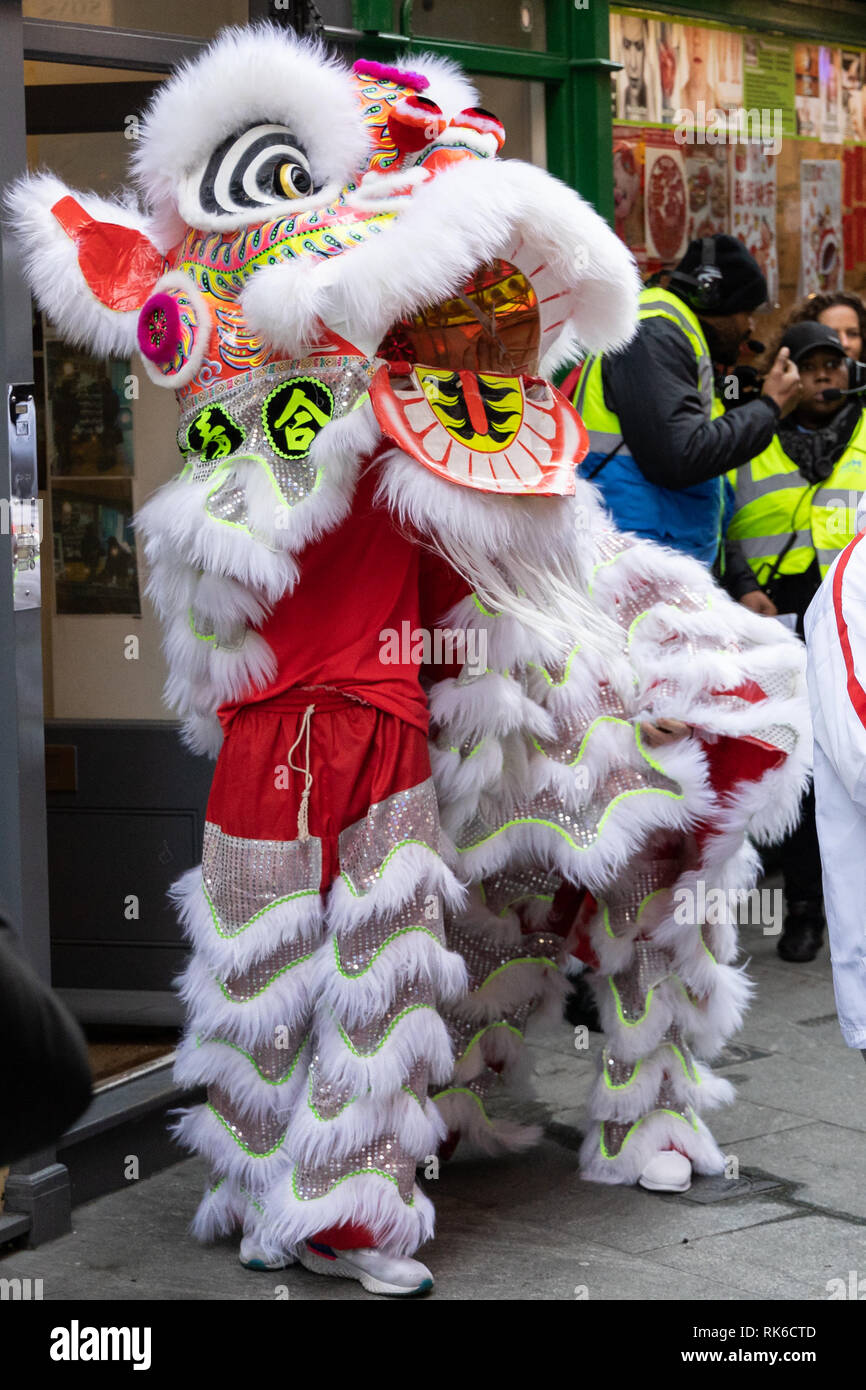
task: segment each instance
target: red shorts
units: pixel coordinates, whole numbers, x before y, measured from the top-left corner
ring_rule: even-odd
[[[227,834],[248,838],[289,841],[299,839],[299,815],[308,764],[311,780],[308,808],[308,835],[322,840],[322,890],[326,890],[339,873],[337,841],[341,831],[363,819],[371,805],[425,781],[432,775],[426,736],[420,729],[338,692],[315,688],[292,690],[263,703],[241,707],[230,719],[215,771],[206,816]],[[308,761],[304,712],[311,705]]]

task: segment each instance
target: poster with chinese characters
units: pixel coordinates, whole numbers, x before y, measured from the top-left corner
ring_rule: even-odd
[[[803,160],[800,166],[801,196],[801,260],[799,293],[801,297],[814,293],[841,290],[843,286],[844,268],[842,225],[842,209],[841,160]]]
[[[728,168],[730,147],[726,145],[708,146],[686,146],[685,158],[688,198],[688,240],[723,233],[728,230],[729,207]]]
[[[860,263],[866,261],[866,148],[862,145],[846,146],[843,153],[843,225],[845,270],[854,271]]]
[[[685,252],[688,241],[688,207],[686,173],[683,146],[677,143],[672,130],[648,130],[646,131],[644,196],[647,257],[669,267],[675,264]]]
[[[769,302],[772,306],[777,301],[779,284],[776,227],[776,157],[761,144],[745,144],[733,147],[733,165],[731,181],[731,233],[742,241],[758,263],[767,281]]]

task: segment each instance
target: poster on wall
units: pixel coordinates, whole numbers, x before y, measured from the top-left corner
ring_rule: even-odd
[[[133,505],[131,480],[120,478],[70,479],[56,482],[51,489],[51,504],[56,602],[57,615],[82,614],[116,614],[141,615],[135,538],[132,526]]]
[[[758,263],[767,281],[770,305],[777,303],[779,289],[778,256],[776,229],[776,160],[774,154],[757,144],[746,144],[733,147],[733,166],[731,184],[731,233],[742,241]]]
[[[717,118],[713,113],[727,112],[729,108],[742,106],[742,35],[732,32],[684,25],[681,69],[680,106],[683,111],[693,114],[696,126],[701,127]]]
[[[841,94],[841,49],[822,47],[819,50],[819,92],[820,114],[819,120],[821,141],[827,143],[841,143],[843,136],[843,124]]]
[[[799,43],[794,48],[796,128],[799,136],[814,138],[819,138],[821,108],[820,97],[819,50],[818,45]]]
[[[841,180],[842,164],[840,160],[803,160],[800,166],[801,238],[800,296],[843,289],[844,272],[843,253]]]
[[[612,75],[613,93],[613,114],[618,120],[659,122],[661,118],[660,92],[661,82],[659,67],[658,22],[638,15],[612,13],[610,17],[610,44],[611,58],[623,64],[622,69]]]
[[[644,270],[646,262],[644,194],[645,141],[643,129],[632,126],[613,125],[614,227],[617,234],[634,254],[640,269]]]
[[[778,134],[794,134],[796,129],[793,44],[785,38],[747,35],[744,40],[743,71],[743,104],[746,109],[780,114],[781,129]]]
[[[47,439],[49,466],[52,476],[129,476],[133,474],[132,411],[126,396],[126,386],[131,370],[130,361],[94,358],[56,339],[45,338]]]
[[[676,121],[678,111],[681,105],[681,89],[684,61],[684,42],[682,26],[665,20],[660,20],[657,25],[657,47],[660,93],[660,121],[671,125]]]
[[[679,260],[684,253],[688,242],[688,199],[684,147],[676,142],[673,131],[646,130],[644,195],[646,247],[648,258],[669,266]]]
[[[731,147],[726,145],[708,146],[685,145],[684,149],[688,202],[688,215],[687,236],[688,240],[727,232],[729,224],[728,160]]]
[[[864,55],[861,51],[843,49],[841,53],[841,99],[843,136],[846,141],[863,141],[864,135],[862,102],[863,92],[863,65]]]
[[[843,192],[842,196],[843,212],[844,266],[846,271],[853,271],[866,260],[866,146],[847,146],[843,152]]]

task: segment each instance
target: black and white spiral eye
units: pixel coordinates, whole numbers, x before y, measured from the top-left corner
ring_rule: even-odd
[[[198,194],[201,207],[207,214],[235,214],[283,201],[309,198],[316,191],[308,159],[298,140],[288,128],[280,125],[262,124],[228,137],[213,152],[202,174]]]

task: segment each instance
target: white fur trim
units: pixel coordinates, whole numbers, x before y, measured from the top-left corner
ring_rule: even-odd
[[[369,1090],[374,1097],[382,1098],[399,1090],[405,1078],[416,1063],[427,1062],[432,1083],[440,1083],[450,1076],[453,1068],[453,1052],[445,1025],[433,1006],[413,1005],[394,1020],[377,1050],[369,1055],[357,1053],[331,1014],[323,1010],[317,1014],[317,1050],[323,1075],[336,1087],[350,1089],[353,1094],[364,1094]]]
[[[345,1026],[352,1027],[387,1010],[401,986],[410,981],[429,982],[437,999],[452,1000],[459,998],[466,989],[466,974],[464,962],[458,954],[448,951],[425,930],[411,930],[387,942],[365,971],[354,977],[337,970],[333,935],[322,945],[312,964],[311,991],[316,998],[326,1002]],[[347,943],[344,938],[342,945],[345,951]]]
[[[185,935],[191,942],[199,959],[225,975],[246,969],[255,962],[266,958],[285,942],[299,938],[309,942],[312,950],[316,948],[322,929],[323,910],[321,896],[314,893],[276,904],[260,914],[241,931],[231,936],[222,936],[218,930],[204,890],[201,865],[188,870],[173,883],[169,891]],[[306,968],[298,965],[295,970]]]
[[[539,1125],[525,1125],[502,1118],[492,1119],[488,1116],[482,1101],[465,1087],[453,1086],[436,1097],[437,1108],[449,1132],[458,1132],[469,1149],[490,1155],[505,1152],[519,1153],[536,1146],[542,1138],[543,1130]]]
[[[175,985],[187,1008],[187,1028],[192,1033],[225,1037],[247,1049],[258,1042],[275,1039],[277,1028],[286,1027],[291,1030],[308,1019],[312,1011],[312,999],[309,991],[310,961],[302,961],[272,981],[261,994],[242,1002],[237,1002],[225,995],[218,984],[214,971],[200,956],[194,955]]]
[[[154,384],[164,388],[179,390],[193,380],[205,359],[213,332],[213,321],[205,300],[192,278],[182,271],[174,270],[164,275],[153,287],[151,295],[172,290],[180,290],[189,299],[196,318],[196,334],[192,353],[181,369],[171,375],[160,371],[157,365],[139,351],[138,355],[146,373]]]
[[[591,1181],[610,1184],[635,1184],[652,1157],[664,1149],[675,1146],[685,1153],[698,1173],[712,1175],[724,1172],[725,1158],[705,1124],[697,1116],[695,1129],[688,1122],[659,1110],[654,1112],[639,1123],[615,1158],[606,1158],[601,1154],[599,1125],[594,1124],[584,1140],[580,1153],[581,1178]]]
[[[364,894],[356,894],[342,877],[333,882],[327,901],[326,915],[330,928],[342,933],[376,916],[392,911],[411,901],[418,894],[440,894],[446,907],[457,911],[465,901],[465,889],[434,848],[414,844],[406,844],[398,847],[390,857],[379,877]]]
[[[257,1156],[244,1150],[209,1105],[203,1104],[174,1113],[179,1117],[170,1125],[170,1131],[178,1143],[206,1157],[216,1170],[222,1172],[260,1192],[289,1167],[284,1140],[273,1153]]]
[[[177,194],[189,176],[202,171],[212,151],[228,136],[260,122],[285,124],[297,135],[308,156],[315,185],[326,185],[316,197],[292,202],[284,200],[250,210],[246,217],[210,217],[186,208],[183,219],[197,227],[231,227],[261,221],[327,202],[364,163],[368,144],[354,83],[342,63],[316,40],[300,39],[283,27],[267,24],[225,29],[201,56],[179,68],[168,82],[161,85],[147,111],[133,157],[136,177],[167,229],[177,229]]]
[[[317,1166],[353,1153],[382,1134],[395,1134],[403,1151],[412,1155],[420,1162],[435,1155],[446,1131],[436,1108],[429,1100],[423,1105],[402,1089],[389,1097],[358,1097],[333,1118],[320,1119],[305,1097],[296,1108],[287,1135],[287,1146],[298,1162]]]
[[[242,1098],[244,1111],[258,1118],[271,1115],[288,1115],[302,1094],[307,1078],[309,1043],[305,1044],[297,1060],[286,1051],[286,1070],[294,1065],[291,1077],[280,1083],[270,1083],[260,1072],[250,1057],[233,1045],[216,1040],[209,1040],[198,1044],[194,1035],[188,1033],[176,1051],[173,1074],[179,1084],[191,1086],[218,1084],[234,1097]]]
[[[67,344],[82,346],[95,356],[129,356],[136,349],[139,309],[119,312],[101,303],[89,286],[80,269],[76,244],[53,215],[50,208],[65,196],[72,196],[93,219],[134,229],[154,242],[152,223],[131,204],[107,200],[92,194],[71,190],[51,174],[41,173],[21,178],[7,194],[6,208],[28,281],[38,304]],[[142,304],[151,290],[143,288]]]
[[[267,1224],[259,1234],[264,1249],[269,1258],[276,1258],[285,1251],[291,1252],[300,1242],[334,1226],[355,1223],[370,1229],[377,1248],[394,1255],[411,1256],[421,1244],[432,1237],[434,1229],[434,1210],[429,1198],[416,1185],[411,1206],[403,1202],[394,1182],[373,1172],[347,1177],[323,1197],[303,1201],[294,1194],[289,1174],[269,1192],[267,1207]]]

